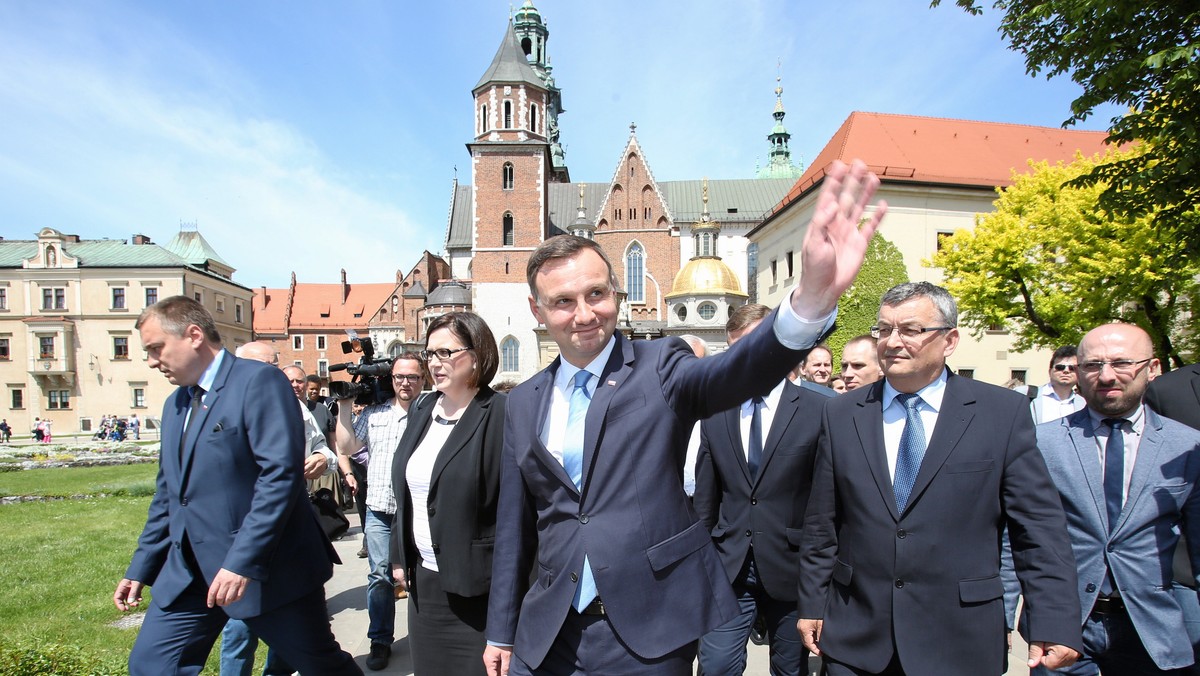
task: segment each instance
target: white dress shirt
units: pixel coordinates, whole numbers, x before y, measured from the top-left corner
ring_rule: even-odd
[[[885,380],[882,402],[885,450],[890,474],[894,480],[897,458],[901,439],[906,422],[906,407],[896,399],[899,392]],[[937,379],[917,392],[921,400],[918,410],[922,423],[927,448],[931,439],[943,401],[947,379],[947,374],[944,368]]]

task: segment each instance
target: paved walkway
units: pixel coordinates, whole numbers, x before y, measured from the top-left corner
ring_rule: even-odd
[[[406,600],[398,601],[395,629],[396,638],[390,663],[387,669],[376,672],[366,671],[365,660],[370,648],[370,643],[366,636],[368,625],[366,606],[366,584],[367,566],[366,559],[360,559],[355,555],[363,544],[357,514],[348,514],[352,525],[350,532],[334,544],[344,564],[335,567],[333,578],[326,584],[326,592],[334,633],[342,647],[353,655],[357,663],[369,674],[396,675],[409,675],[413,673],[408,645]],[[749,645],[748,662],[745,674],[749,676],[769,676],[769,655],[766,646]],[[1017,662],[1026,654],[1026,646],[1015,634],[1013,655]],[[1028,676],[1028,670],[1020,664],[1007,672],[1006,676]],[[819,660],[812,659],[812,676],[818,674]]]

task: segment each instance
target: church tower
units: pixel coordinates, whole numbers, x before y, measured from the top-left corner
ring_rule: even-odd
[[[468,148],[471,155],[472,235],[470,274],[474,309],[488,322],[501,348],[502,365],[496,380],[521,379],[537,371],[538,352],[534,329],[536,324],[526,304],[511,301],[528,296],[525,269],[530,253],[552,234],[549,216],[549,184],[570,179],[565,164],[555,165],[551,129],[557,134],[557,115],[561,108],[558,90],[552,86],[545,46],[549,34],[531,1],[527,0],[511,21],[490,66],[473,89],[475,130]]]
[[[770,147],[767,165],[757,170],[756,178],[776,178],[799,179],[804,173],[802,162],[799,167],[792,163],[788,144],[790,136],[783,123],[785,113],[782,101],[783,89],[781,83],[781,77],[777,76],[777,85],[775,92],[777,100],[773,114],[776,123],[767,137]]]

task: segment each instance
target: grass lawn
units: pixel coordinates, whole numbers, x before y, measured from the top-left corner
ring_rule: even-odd
[[[154,491],[154,482],[158,467],[156,462],[133,464],[89,467],[32,469],[20,471],[0,472],[0,496],[36,495],[69,497],[69,496],[106,494],[117,495],[152,496]],[[142,517],[144,522],[145,512],[143,508]]]
[[[73,647],[95,664],[124,664],[138,630],[109,627],[124,615],[113,606],[111,596],[129,561],[146,518],[150,498],[136,487],[147,486],[152,493],[156,463],[109,467],[59,468],[0,473],[0,494],[71,495],[125,492],[110,497],[20,503],[0,506],[4,550],[0,562],[0,647],[31,643],[60,644]],[[219,673],[216,648],[204,673]],[[259,668],[266,650],[260,645]]]

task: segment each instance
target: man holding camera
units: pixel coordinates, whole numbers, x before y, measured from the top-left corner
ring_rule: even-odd
[[[340,400],[337,424],[337,442],[339,449],[365,449],[370,455],[367,471],[366,517],[363,528],[370,569],[368,575],[367,606],[369,620],[368,637],[372,643],[366,665],[371,670],[382,670],[388,665],[394,640],[395,600],[389,553],[392,521],[396,508],[391,477],[393,456],[406,427],[409,407],[420,392],[425,378],[424,363],[416,353],[406,352],[396,358],[392,366],[391,374],[395,395],[391,401],[366,407],[355,423],[351,423],[351,400]]]

